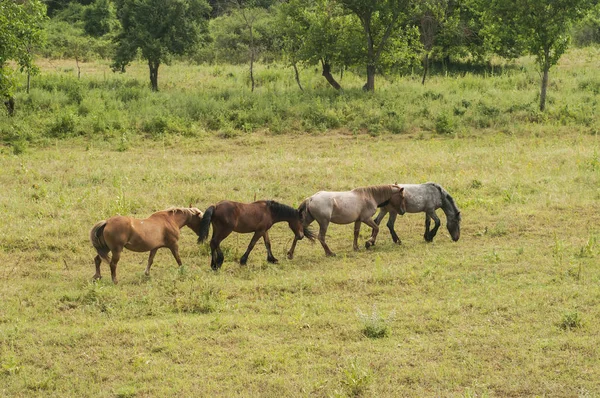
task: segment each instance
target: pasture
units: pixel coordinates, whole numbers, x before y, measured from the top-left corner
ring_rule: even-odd
[[[44,138],[34,146],[3,145],[0,156],[0,390],[2,396],[62,396],[127,397],[164,396],[423,396],[494,397],[519,396],[586,397],[600,394],[600,263],[600,215],[600,142],[595,115],[585,115],[590,125],[572,120],[562,123],[551,114],[546,121],[514,119],[501,113],[501,129],[492,123],[478,128],[464,120],[453,133],[437,133],[409,123],[402,134],[376,133],[341,129],[290,133],[259,130],[215,135],[200,128],[196,134],[120,135],[71,137],[66,139]],[[95,253],[88,239],[92,224],[117,213],[142,218],[171,206],[195,206],[203,210],[223,198],[244,202],[269,198],[295,207],[318,190],[346,190],[365,185],[437,181],[452,195],[462,212],[461,239],[452,243],[441,211],[442,225],[432,244],[423,240],[424,214],[400,215],[395,225],[403,245],[394,245],[383,222],[375,247],[363,249],[371,230],[363,225],[357,253],[352,250],[353,225],[330,225],[326,242],[338,256],[326,258],[320,245],[299,241],[293,261],[285,258],[294,236],[285,223],[275,225],[269,232],[277,264],[267,263],[265,246],[259,241],[244,267],[237,263],[247,246],[251,235],[233,234],[221,243],[226,261],[217,273],[210,269],[210,250],[190,229],[183,229],[179,244],[183,267],[179,268],[168,249],[159,249],[149,278],[143,275],[148,253],[123,252],[118,270],[119,285],[112,285],[107,264],[102,265],[103,280],[93,283]],[[447,83],[440,78],[431,84],[441,93]],[[452,96],[483,96],[469,90]],[[478,89],[496,84],[482,79]],[[579,102],[580,110],[592,104]]]

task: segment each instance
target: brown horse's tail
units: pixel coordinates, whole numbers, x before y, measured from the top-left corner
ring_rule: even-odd
[[[93,246],[102,260],[106,261],[109,264],[111,260],[109,254],[110,250],[105,241],[103,237],[103,232],[107,223],[105,220],[99,222],[94,225],[90,232],[90,240]]]
[[[209,229],[211,221],[211,219],[213,215],[215,210],[215,206],[210,206],[204,213],[201,220],[199,230],[198,237],[199,235],[198,241],[199,243],[205,241],[208,236]]]

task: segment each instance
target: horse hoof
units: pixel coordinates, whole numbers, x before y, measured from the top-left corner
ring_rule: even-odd
[[[372,243],[368,241],[366,241],[365,244],[365,248],[368,249],[372,246],[374,246],[374,243]]]
[[[336,257],[336,254],[332,252],[328,253],[326,253],[326,256],[329,257]]]
[[[245,266],[247,263],[247,259],[240,259],[240,264],[241,266]]]
[[[293,259],[293,254],[289,253],[288,252],[287,257],[290,261],[291,260]]]
[[[99,280],[103,277],[100,275],[94,275],[93,278],[94,281]]]
[[[269,258],[266,260],[270,263],[274,264],[278,264],[278,260],[275,258]]]

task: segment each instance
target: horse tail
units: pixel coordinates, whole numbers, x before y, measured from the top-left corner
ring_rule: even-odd
[[[443,187],[436,183],[432,183],[433,187],[434,186],[440,191],[442,199],[443,204],[442,209],[446,209],[448,208],[452,209],[456,217],[460,217],[460,211],[456,204],[455,200],[453,198]]]
[[[309,214],[310,216],[314,218],[310,212],[308,205],[309,199],[311,198],[308,198],[303,201],[298,208],[298,213],[301,219],[305,219],[304,218],[305,213]],[[311,229],[306,226],[304,226],[303,231],[305,237],[311,241],[314,242],[317,237],[317,234]]]
[[[210,206],[204,213],[201,220],[199,230],[198,237],[199,235],[198,242],[202,242],[205,241],[208,236],[209,229],[211,221],[211,219],[213,215],[215,210],[215,206]]]
[[[309,209],[308,204],[310,198],[307,198],[302,202],[298,208],[298,212],[301,218],[303,218],[305,213],[306,213],[312,216]]]
[[[111,259],[109,255],[110,250],[105,241],[103,237],[103,232],[108,221],[104,220],[97,223],[93,226],[90,232],[90,240],[93,246],[97,252],[101,259],[110,264]]]

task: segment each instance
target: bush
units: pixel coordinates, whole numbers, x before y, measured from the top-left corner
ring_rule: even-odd
[[[362,334],[369,338],[373,339],[387,337],[390,333],[390,323],[393,317],[393,313],[386,318],[382,315],[378,313],[376,307],[374,306],[371,314],[364,314],[361,310],[357,310],[358,316],[362,323]]]

